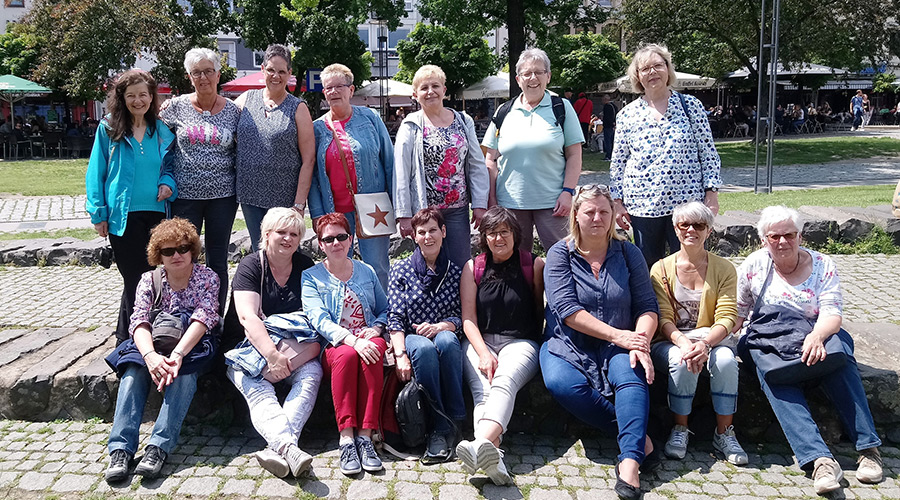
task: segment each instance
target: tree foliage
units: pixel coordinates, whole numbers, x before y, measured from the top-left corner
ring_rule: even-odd
[[[38,45],[37,37],[30,31],[27,25],[12,22],[7,28],[7,33],[0,35],[0,74],[12,74],[26,79],[31,78],[31,73],[36,66],[41,49]]]
[[[733,65],[732,70],[744,65],[750,69],[755,80],[757,72],[756,59],[759,45],[760,0],[741,2],[718,0],[626,0],[622,12],[624,22],[631,34],[632,46],[644,42],[664,43],[678,50],[685,60],[681,67],[717,77],[723,74],[722,61]],[[900,28],[892,17],[900,5],[899,0],[781,0],[779,61],[790,66],[806,63],[818,63],[836,67],[855,69],[889,59],[889,54],[896,54],[900,35]],[[771,16],[770,11],[766,16],[767,43]],[[771,1],[766,6],[771,9]]]
[[[894,82],[898,80],[895,74],[889,73],[880,73],[873,78],[873,92],[879,93],[882,92],[896,92],[898,87]]]
[[[397,50],[400,58],[400,70],[394,78],[409,83],[417,69],[426,64],[433,64],[441,67],[447,76],[447,86],[449,95],[496,72],[496,62],[494,54],[483,37],[471,31],[458,32],[448,27],[418,23],[406,40],[398,42]]]
[[[576,35],[564,35],[548,42],[545,48],[551,60],[553,70],[551,83],[555,86],[584,90],[594,88],[597,84],[615,79],[623,74],[627,65],[625,58],[618,46],[610,41],[603,35],[584,32]]]

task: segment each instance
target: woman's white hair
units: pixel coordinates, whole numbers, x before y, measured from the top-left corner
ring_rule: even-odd
[[[702,222],[712,227],[714,220],[714,214],[706,205],[698,201],[693,201],[676,206],[674,210],[672,218],[673,226],[683,221],[692,222]]]
[[[212,62],[214,68],[217,72],[221,70],[221,61],[218,53],[208,48],[192,48],[185,54],[184,67],[187,73],[190,73],[196,65],[205,60]]]
[[[803,227],[800,215],[796,210],[780,205],[766,207],[762,211],[757,226],[758,235],[762,241],[765,241],[766,235],[770,227],[777,223],[790,220],[799,234]]]
[[[538,48],[531,48],[525,50],[521,53],[515,67],[517,75],[523,66],[529,62],[536,61],[541,61],[545,68],[545,71],[550,72],[551,70],[551,65],[550,60],[546,52]]]

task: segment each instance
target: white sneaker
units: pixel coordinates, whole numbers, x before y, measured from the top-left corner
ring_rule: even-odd
[[[714,449],[723,454],[726,460],[730,463],[736,465],[744,465],[748,463],[748,457],[736,438],[733,425],[727,427],[724,433],[720,434],[714,431],[713,443]]]
[[[256,453],[256,458],[260,466],[274,475],[279,478],[285,478],[290,472],[290,467],[286,459],[276,451],[267,448]]]
[[[496,447],[488,440],[483,438],[477,438],[471,441],[463,440],[457,445],[456,450],[457,455],[462,462],[464,469],[470,474],[474,474],[481,469],[485,469],[493,464],[493,456],[490,451]]]
[[[690,433],[689,429],[685,426],[675,425],[672,430],[664,448],[665,455],[670,458],[678,459],[682,459],[685,457]]]
[[[883,462],[878,448],[875,447],[859,451],[860,455],[857,462],[858,466],[856,474],[856,478],[862,483],[872,484],[881,482],[883,478]]]
[[[313,457],[302,450],[295,444],[290,444],[283,450],[283,455],[289,466],[291,473],[295,478],[299,478],[310,467]]]
[[[843,478],[843,473],[839,465],[833,458],[827,457],[819,457],[814,463],[813,479],[815,492],[820,495],[836,490],[840,488],[840,482]]]
[[[479,457],[483,463],[482,468],[495,485],[500,486],[511,484],[512,480],[503,461],[503,452],[491,444],[489,449],[482,446],[480,450]]]

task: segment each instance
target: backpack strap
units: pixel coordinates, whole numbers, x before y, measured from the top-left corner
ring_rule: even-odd
[[[566,112],[564,103],[562,98],[558,96],[551,95],[552,110],[556,120],[556,124],[564,133],[564,125],[566,116]]]
[[[486,253],[481,253],[474,258],[474,269],[473,269],[476,286],[480,284],[480,281],[484,273],[486,264]]]
[[[154,269],[152,273],[151,289],[154,299],[153,308],[159,308],[161,300],[162,282],[162,272],[163,268],[159,267]]]
[[[530,252],[525,251],[521,248],[519,249],[520,265],[522,273],[530,289],[533,290],[534,284],[534,271],[533,267],[534,259],[534,255]]]
[[[492,122],[495,126],[495,137],[499,137],[500,129],[504,120],[506,116],[509,112],[515,100],[513,99],[506,102],[500,106],[492,119]]]

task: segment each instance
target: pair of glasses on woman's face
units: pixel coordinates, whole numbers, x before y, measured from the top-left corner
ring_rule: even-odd
[[[708,227],[707,223],[703,222],[691,222],[683,221],[676,224],[677,228],[683,231],[687,231],[689,228],[693,227],[696,231],[700,232],[705,231]]]
[[[349,237],[349,233],[342,233],[337,235],[322,237],[321,241],[327,244],[331,244],[336,240],[340,242],[346,241]]]
[[[788,241],[793,241],[798,236],[798,232],[790,232],[782,234],[767,234],[766,236],[769,242],[773,244],[780,242],[782,238]]]
[[[168,247],[160,249],[160,254],[166,257],[172,257],[176,252],[180,254],[185,254],[190,252],[192,245],[188,244],[184,244],[176,247]]]

